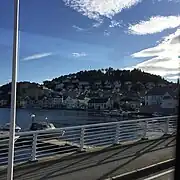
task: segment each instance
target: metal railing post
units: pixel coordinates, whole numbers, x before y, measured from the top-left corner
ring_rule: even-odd
[[[85,128],[83,127],[81,128],[80,141],[80,149],[78,150],[83,151],[84,147],[84,138]]]
[[[143,134],[142,140],[147,140],[149,138],[146,137],[147,133],[147,129],[148,121],[146,121],[145,120],[144,125],[143,131],[144,129]]]
[[[37,133],[34,133],[33,136],[32,148],[31,161],[36,161],[37,159],[36,160],[36,155],[37,141]]]
[[[115,145],[119,144],[119,139],[120,127],[120,123],[117,123],[116,126],[116,130],[114,143]]]
[[[165,126],[164,135],[168,135],[169,131],[169,118],[167,118],[165,122]]]
[[[7,176],[7,180],[13,180],[13,176],[14,156],[14,152],[15,134],[15,130],[16,112],[16,101],[17,83],[17,75],[18,59],[18,55],[19,37],[19,0],[15,0],[11,1],[14,3],[14,20],[13,39],[13,47],[12,70],[12,74],[11,93],[11,106],[10,123],[9,140],[8,159]]]

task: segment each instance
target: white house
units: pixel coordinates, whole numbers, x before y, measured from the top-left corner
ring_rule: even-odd
[[[152,89],[147,92],[145,96],[145,105],[159,105],[166,106],[168,103],[170,106],[170,102],[170,101],[174,101],[175,96],[175,92],[171,89],[167,87],[156,87]],[[175,102],[171,102],[173,105],[174,103]]]
[[[112,107],[112,100],[111,102],[110,98],[93,98],[89,100],[88,103],[88,108],[91,109],[102,110],[107,109],[111,109]]]
[[[57,97],[53,97],[52,100],[52,106],[54,107],[58,107],[62,106],[63,100],[64,99],[60,96],[55,96]]]
[[[67,108],[71,109],[72,108],[78,108],[79,104],[78,99],[74,99],[69,96],[63,100],[63,106],[64,104]]]
[[[170,95],[167,91],[167,94],[166,92],[162,98],[162,100],[161,107],[164,108],[176,108],[178,105],[178,100],[177,96],[173,93],[174,94],[171,93]]]
[[[80,109],[81,107],[85,109],[89,108],[88,107],[88,103],[90,99],[91,98],[84,97],[86,98],[82,98],[78,99],[78,103],[79,101],[78,105]]]
[[[119,103],[121,106],[124,105],[127,107],[134,109],[139,109],[141,105],[141,101],[138,99],[137,98],[123,97],[119,102]]]

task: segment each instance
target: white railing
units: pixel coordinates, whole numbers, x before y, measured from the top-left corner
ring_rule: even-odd
[[[68,153],[72,152],[85,150],[91,148],[99,147],[110,146],[115,144],[124,143],[128,141],[132,141],[132,142],[147,138],[159,138],[165,134],[169,134],[176,133],[176,124],[177,116],[169,116],[167,117],[161,117],[141,119],[114,122],[95,124],[89,125],[85,125],[70,127],[59,128],[47,130],[33,131],[22,132],[16,133],[17,139],[15,143],[15,162],[21,162],[30,160],[34,161],[40,158],[58,154]],[[8,158],[8,145],[9,137],[7,136],[0,137],[0,165],[4,165],[7,164]]]

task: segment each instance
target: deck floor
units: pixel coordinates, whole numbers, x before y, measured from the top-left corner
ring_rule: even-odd
[[[89,152],[73,153],[61,156],[57,156],[56,158],[46,159],[41,160],[32,164],[25,164],[19,165],[15,167],[14,176],[14,180],[79,180],[83,179],[88,180],[103,180],[109,177],[111,177],[146,166],[166,160],[174,157],[174,153],[176,141],[175,137],[167,137],[165,138],[138,143],[124,146],[120,145],[113,147],[93,152]],[[0,180],[6,180],[6,171],[0,171]]]

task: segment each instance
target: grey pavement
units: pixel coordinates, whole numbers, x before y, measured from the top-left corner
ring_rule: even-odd
[[[72,154],[62,157],[58,157],[54,160],[36,162],[36,163],[29,165],[21,165],[16,168],[14,174],[14,179],[17,180],[103,180],[107,178],[131,171],[162,161],[169,159],[174,157],[175,153],[174,153],[176,141],[175,137],[169,137],[156,140],[148,141],[129,145],[125,146],[119,145],[111,148],[107,148],[102,150],[90,153],[89,152]],[[6,180],[6,172],[2,171],[0,173],[0,180]]]
[[[160,176],[159,175],[159,174],[164,173],[165,173],[170,170],[172,169],[167,169],[167,170],[159,172],[159,173],[151,175],[152,176],[145,177],[137,180],[174,180],[174,171],[164,175]]]

